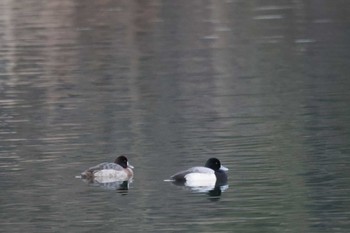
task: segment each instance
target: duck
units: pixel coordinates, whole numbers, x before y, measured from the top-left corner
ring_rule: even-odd
[[[133,171],[134,167],[130,164],[129,163],[127,157],[123,155],[122,155],[118,157],[117,157],[113,163],[109,162],[105,162],[89,168],[83,172],[81,174],[81,178],[84,179],[92,179],[108,181],[112,180],[113,181],[126,181],[132,179],[133,175]]]
[[[221,165],[220,160],[216,158],[209,158],[206,162],[204,166],[199,166],[193,167],[183,171],[181,171],[171,176],[169,180],[176,184],[188,186],[193,187],[212,187],[219,186],[227,184],[227,175],[226,173],[229,169]]]

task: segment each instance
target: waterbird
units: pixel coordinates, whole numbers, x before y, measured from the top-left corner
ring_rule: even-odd
[[[101,163],[95,166],[89,168],[83,172],[81,174],[81,178],[86,179],[93,179],[117,181],[125,181],[131,179],[133,176],[133,171],[134,167],[130,164],[129,163],[127,158],[123,155],[117,157],[113,163],[107,162]]]
[[[224,185],[227,183],[227,174],[228,168],[222,166],[220,160],[216,158],[209,158],[206,162],[204,167],[200,166],[193,167],[183,171],[178,172],[170,177],[170,180],[165,181],[171,181],[177,184],[194,187],[212,187]]]

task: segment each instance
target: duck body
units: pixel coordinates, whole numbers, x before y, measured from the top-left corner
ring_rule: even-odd
[[[133,176],[133,166],[131,166],[128,162],[127,158],[124,156],[119,156],[115,161],[114,163],[107,162],[101,163],[86,170],[82,173],[81,172],[81,177],[84,179],[94,179],[98,181],[108,182],[109,180],[112,181],[125,181],[131,179]]]
[[[186,186],[197,187],[206,186],[210,187],[213,186],[222,185],[227,183],[227,176],[226,172],[228,169],[222,166],[219,160],[215,158],[210,158],[206,163],[204,167],[200,166],[193,167],[183,171],[181,171],[171,176],[171,180],[176,184],[182,184]]]

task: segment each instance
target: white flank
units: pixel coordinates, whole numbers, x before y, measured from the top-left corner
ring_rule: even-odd
[[[106,180],[102,183],[104,183],[108,180],[112,180],[110,182],[116,181],[119,180],[127,180],[128,177],[127,177],[126,173],[114,170],[115,169],[103,169],[105,170],[101,170],[94,173],[94,178],[97,180]]]
[[[215,174],[199,173],[190,173],[185,176],[186,181],[185,185],[187,186],[194,187],[206,187],[210,186],[214,187],[216,182],[216,178]]]

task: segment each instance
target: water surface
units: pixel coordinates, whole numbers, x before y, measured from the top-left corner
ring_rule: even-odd
[[[348,1],[144,1],[42,1],[38,0],[18,1],[4,1],[0,4],[0,231],[5,232],[252,232],[350,232],[350,177],[349,60],[350,23]],[[217,157],[230,169],[228,187],[222,192],[203,192],[173,185],[163,180],[178,171],[193,166],[204,164],[209,157]],[[127,191],[90,185],[75,177],[83,170],[100,162],[113,161],[117,155],[127,152],[130,161],[135,167],[135,176]]]

